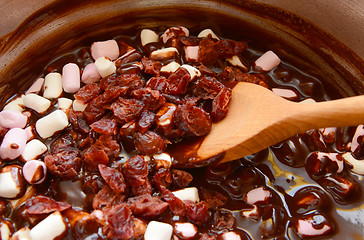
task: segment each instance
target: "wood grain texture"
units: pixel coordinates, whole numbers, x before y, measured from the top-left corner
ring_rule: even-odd
[[[276,95],[271,91],[260,86],[248,83],[239,83],[233,90],[233,92],[228,114],[226,118],[220,122],[214,124],[210,133],[203,142],[198,151],[198,156],[202,159],[210,157],[221,152],[226,151],[225,157],[223,161],[228,161],[237,159],[247,155],[255,153],[299,133],[312,129],[317,129],[325,127],[338,127],[356,125],[364,123],[364,96],[358,96],[325,102],[315,103],[297,103],[286,100]]]

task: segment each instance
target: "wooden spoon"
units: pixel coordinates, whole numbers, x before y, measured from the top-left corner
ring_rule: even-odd
[[[327,127],[341,127],[358,125],[364,123],[364,96],[358,96],[317,103],[298,103],[289,101],[275,94],[271,91],[258,85],[247,83],[238,83],[232,92],[232,98],[229,107],[229,111],[225,119],[213,125],[210,133],[204,140],[197,150],[197,156],[196,161],[202,161],[222,152],[227,151],[222,162],[234,160],[257,152],[297,134],[312,129],[317,129]]]

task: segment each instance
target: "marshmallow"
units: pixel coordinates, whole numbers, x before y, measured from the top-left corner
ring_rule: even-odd
[[[342,157],[346,163],[350,166],[349,169],[353,172],[362,175],[364,175],[364,160],[358,160],[354,158],[350,152],[348,152],[344,154],[343,153]]]
[[[178,50],[174,47],[166,47],[168,48],[164,48],[157,50],[153,51],[150,55],[150,59],[159,61],[163,61],[174,58],[179,54]]]
[[[227,233],[223,233],[222,236],[222,240],[241,240],[241,239],[240,235],[235,232],[225,232]]]
[[[171,156],[167,153],[160,153],[162,154],[157,154],[153,155],[153,157],[155,161],[156,166],[158,169],[163,167],[164,168],[168,169],[170,168],[172,164],[172,160]]]
[[[28,117],[21,113],[21,112],[13,110],[4,110],[0,112],[0,125],[5,128],[11,129],[12,128],[24,128],[26,125],[28,121]]]
[[[41,91],[45,80],[43,79],[45,78],[38,78],[31,86],[26,92],[25,94],[33,93],[37,94]]]
[[[185,58],[187,62],[194,62],[198,61],[198,56],[199,46],[186,46],[184,47],[185,53]]]
[[[185,64],[184,63],[181,67],[186,69],[190,74],[192,81],[195,77],[199,77],[201,76],[201,72],[196,68],[192,66]]]
[[[34,139],[32,140],[26,144],[22,153],[21,156],[25,161],[27,161],[35,159],[48,150],[47,146],[39,140],[38,139]]]
[[[46,178],[47,168],[44,162],[43,162],[39,160],[29,160],[31,161],[27,161],[23,166],[23,174],[24,178],[28,183],[33,184],[38,184],[42,183],[45,179]]]
[[[60,236],[66,232],[67,228],[66,224],[60,212],[56,211],[40,222],[30,230],[29,234],[32,240],[51,240],[55,239]]]
[[[256,205],[253,205],[253,208],[250,210],[245,210],[241,211],[242,216],[253,219],[257,219],[258,218],[260,214],[258,209]]]
[[[0,239],[5,240],[9,240],[12,234],[13,230],[13,228],[10,222],[5,220],[2,220],[1,218],[0,223]]]
[[[50,73],[46,75],[44,85],[43,97],[50,99],[58,98],[62,93],[63,91],[62,82],[62,78],[61,74],[57,73]]]
[[[105,57],[110,59],[113,60],[117,59],[119,56],[119,48],[117,42],[114,40],[108,40],[106,41],[94,42],[91,46],[90,51],[92,56],[95,60],[101,57]]]
[[[232,57],[225,60],[228,62],[233,66],[241,68],[246,71],[249,69],[242,63],[242,62],[239,57],[235,55],[235,56]]]
[[[97,82],[101,77],[101,76],[98,71],[96,67],[95,63],[88,63],[90,64],[86,65],[82,73],[81,80],[83,83],[87,84]]]
[[[358,140],[362,138],[364,135],[364,125],[360,124],[362,125],[358,125],[356,129],[355,133],[352,139],[351,150],[352,154],[353,153],[360,147],[360,144]]]
[[[175,196],[183,201],[188,200],[195,202],[199,202],[200,201],[199,196],[198,189],[195,187],[188,187],[190,188],[186,188],[179,190],[171,192],[175,195]]]
[[[161,36],[163,43],[165,43],[171,38],[175,36],[189,36],[189,30],[186,28],[182,26],[178,26],[180,27],[172,27],[167,29]]]
[[[26,132],[27,136],[27,142],[34,138],[35,136],[34,132],[34,128],[33,126],[29,126],[23,130],[27,131]]]
[[[214,39],[219,40],[220,40],[218,36],[217,38],[217,35],[210,29],[204,29],[206,30],[202,30],[198,35],[199,38],[208,38],[209,36]]]
[[[301,103],[304,104],[309,104],[316,103],[316,101],[315,100],[311,98],[306,98],[308,99],[305,99],[299,102],[301,105]]]
[[[66,98],[59,98],[57,99],[58,105],[58,109],[65,111],[66,110],[70,109],[73,103],[74,102],[70,99]]]
[[[180,67],[182,66],[178,63],[174,61],[170,62],[167,64],[163,66],[162,66],[160,71],[163,73],[172,73],[176,71],[179,67]]]
[[[62,82],[63,90],[68,93],[73,93],[77,92],[80,88],[80,70],[77,64],[71,63],[65,64],[62,70]]]
[[[21,112],[25,109],[24,108],[23,99],[24,95],[22,95],[14,99],[9,102],[4,106],[3,110],[13,110]]]
[[[25,95],[23,100],[25,108],[26,107],[32,109],[37,112],[41,114],[47,111],[51,104],[51,101],[46,98],[45,98],[33,93],[32,93]]]
[[[36,130],[40,136],[44,139],[50,137],[56,132],[62,130],[68,126],[68,118],[66,114],[61,110],[55,110],[55,111],[43,117],[36,122],[35,126]]]
[[[73,103],[73,107],[72,105],[73,110],[83,112],[87,106],[87,104],[84,104],[82,101],[78,100],[74,100]]]
[[[178,222],[174,224],[174,232],[175,234],[183,239],[192,239],[196,236],[197,232],[197,228],[194,224],[187,222],[180,223]]]
[[[159,38],[158,34],[155,32],[151,30],[147,29],[143,29],[140,34],[140,37],[142,46],[144,46],[148,44],[149,43],[158,42]]]
[[[280,64],[281,61],[279,57],[272,51],[268,51],[265,53],[255,61],[255,65],[259,67],[264,71],[269,71],[276,67]]]
[[[155,221],[151,221],[147,226],[146,232],[145,232],[144,236],[144,240],[170,240],[172,236],[173,231],[173,227],[169,224]]]
[[[0,155],[1,159],[8,159],[12,160],[20,156],[23,151],[23,148],[24,150],[27,139],[27,135],[26,131],[20,128],[14,128],[10,130],[5,134],[4,138],[0,147]]]
[[[29,233],[30,233],[30,229],[27,227],[23,227],[25,228],[22,228],[16,232],[12,235],[11,240],[31,240]]]
[[[273,88],[272,87],[272,91],[277,95],[283,98],[290,100],[294,100],[298,99],[298,96],[296,92],[290,89]]]
[[[98,72],[101,76],[103,78],[108,76],[116,72],[116,67],[114,63],[109,59],[105,57],[99,57],[101,58],[97,58],[95,62],[95,65]]]
[[[246,202],[252,205],[259,202],[264,202],[268,200],[268,199],[272,197],[271,193],[269,190],[265,190],[263,187],[259,187],[254,189],[253,189],[248,192],[246,196]]]
[[[331,227],[325,224],[324,224],[320,226],[321,228],[316,227],[318,226],[313,226],[312,224],[312,220],[308,219],[309,220],[300,220],[302,219],[298,220],[297,232],[301,235],[304,236],[321,236],[325,234],[327,232],[331,230]]]
[[[19,194],[23,192],[24,188],[23,178],[21,174],[21,167],[16,165],[11,165],[3,168],[0,173],[0,197],[7,198],[14,198],[18,197]]]

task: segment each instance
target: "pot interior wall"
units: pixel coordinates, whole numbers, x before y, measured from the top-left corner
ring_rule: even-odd
[[[188,27],[193,33],[205,28],[212,28],[217,34],[235,39],[248,39],[249,44],[262,51],[270,49],[278,53],[284,61],[291,62],[297,66],[301,66],[307,72],[320,78],[333,91],[345,96],[364,93],[363,80],[363,74],[364,64],[362,59],[354,54],[350,49],[313,25],[294,15],[271,6],[255,3],[251,1],[235,4],[219,1],[170,1],[166,0],[118,1],[76,1],[72,6],[61,1],[57,1],[41,9],[25,20],[18,29],[1,38],[0,47],[1,105],[16,92],[25,91],[36,78],[42,75],[44,68],[50,60],[80,46],[89,46],[94,40],[104,40],[119,35],[136,34],[141,28],[151,28],[157,30],[162,30],[170,26],[181,25]]]

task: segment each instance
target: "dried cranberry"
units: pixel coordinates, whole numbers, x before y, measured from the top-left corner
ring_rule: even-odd
[[[99,85],[95,83],[91,83],[93,84],[88,84],[79,89],[74,95],[75,99],[80,101],[85,104],[89,103],[90,101],[96,97],[101,93],[101,89]]]
[[[158,76],[160,72],[160,70],[162,66],[161,62],[152,60],[149,59],[144,57],[141,61],[143,65],[144,71],[145,73],[150,74],[156,76]]]
[[[159,135],[156,133],[152,131],[148,131],[144,133],[136,133],[134,143],[136,148],[139,152],[143,154],[150,155],[161,153],[166,149],[166,143],[164,139]]]
[[[167,203],[163,201],[158,197],[153,197],[148,194],[144,194],[146,195],[136,196],[138,197],[129,198],[127,203],[130,207],[131,211],[136,215],[145,218],[151,218],[156,217],[162,214],[168,207],[168,203]]]
[[[227,88],[224,88],[220,90],[220,91],[213,101],[212,104],[212,109],[211,116],[213,120],[213,121],[217,122],[220,121],[225,118],[228,112],[228,106],[230,101],[231,95],[231,90]]]
[[[83,115],[87,123],[92,123],[101,119],[105,113],[106,111],[101,105],[94,100],[88,104],[83,112]]]
[[[201,108],[196,106],[193,106],[189,104],[185,104],[183,105],[179,105],[176,110],[174,114],[174,122],[178,128],[186,132],[190,136],[204,136],[208,134],[211,130],[212,122],[210,117],[208,113]]]
[[[58,202],[51,198],[45,196],[39,195],[28,199],[25,203],[25,209],[27,213],[32,214],[47,214],[51,213],[55,211],[63,211],[72,207],[70,204],[63,202]]]
[[[117,132],[117,126],[116,121],[115,119],[103,118],[102,119],[91,124],[91,128],[96,132],[102,134],[111,135],[115,135]]]
[[[208,77],[202,77],[197,80],[192,86],[192,93],[196,96],[201,97],[204,99],[214,99],[218,94],[225,86],[220,82],[213,77],[212,77],[206,76]]]
[[[102,177],[112,190],[116,192],[117,193],[122,193],[124,192],[126,187],[124,178],[121,172],[120,172],[113,168],[100,164],[99,166],[98,164],[99,171]]]
[[[157,90],[163,93],[167,92],[167,91],[169,88],[169,83],[168,83],[166,78],[164,77],[151,77],[146,83],[146,87],[148,87],[154,90]]]
[[[185,171],[176,169],[172,169],[172,173],[173,185],[177,188],[184,188],[188,186],[192,181],[193,180],[193,176],[189,173]]]
[[[171,74],[167,80],[167,81],[169,85],[168,92],[171,94],[178,95],[183,94],[186,92],[188,85],[191,80],[191,76],[189,72],[184,68],[180,67],[172,74]]]
[[[118,205],[111,208],[107,215],[107,221],[110,226],[110,229],[108,229],[107,236],[110,239],[118,239],[125,240],[130,239],[133,235],[134,234],[132,226],[132,213],[129,207],[126,203],[125,203]]]
[[[141,101],[134,99],[127,99],[119,98],[119,100],[111,104],[111,108],[115,116],[122,121],[127,122],[137,118],[140,114],[143,108],[143,104]]]
[[[135,98],[143,102],[144,108],[144,109],[151,110],[153,111],[158,109],[165,103],[165,99],[163,95],[161,95],[159,91],[150,89],[151,88],[143,88],[139,89],[132,91],[131,95]]]
[[[155,115],[153,112],[146,110],[145,110],[141,113],[140,117],[136,123],[136,128],[139,132],[144,133],[150,129],[153,124],[155,120]]]
[[[208,66],[210,65],[214,65],[218,59],[219,55],[214,46],[215,46],[215,44],[213,40],[206,38],[208,39],[205,39],[201,40],[199,44],[198,59],[201,63]]]
[[[144,184],[148,175],[148,165],[143,156],[137,155],[127,160],[124,165],[123,170],[124,176],[126,179],[127,183],[131,185],[132,186],[139,186]]]

